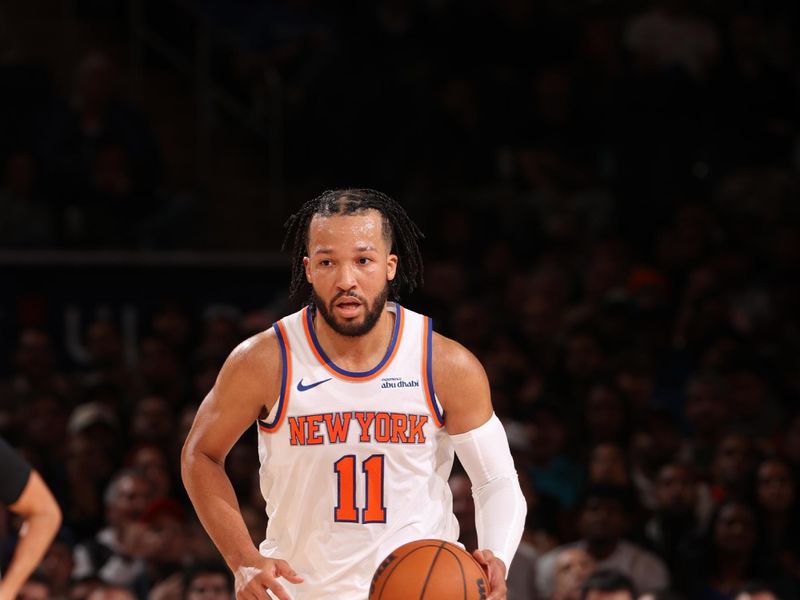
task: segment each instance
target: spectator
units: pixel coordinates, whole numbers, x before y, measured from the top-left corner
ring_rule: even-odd
[[[573,547],[561,550],[555,560],[554,585],[551,600],[582,600],[584,585],[596,568],[595,560],[582,548]]]
[[[622,573],[614,570],[603,569],[595,572],[586,579],[583,585],[581,600],[634,600],[637,598],[636,589],[632,581]]]
[[[51,597],[50,592],[50,585],[46,578],[37,572],[34,572],[21,587],[16,597],[16,600],[47,600]]]
[[[600,443],[592,449],[589,457],[588,480],[590,484],[594,483],[607,484],[623,487],[630,486],[630,476],[625,455],[622,447],[613,443]]]
[[[561,546],[541,557],[537,566],[537,584],[539,591],[546,598],[552,593],[556,559],[560,551],[575,547],[585,549],[596,562],[599,569],[616,569],[630,578],[645,591],[652,591],[664,589],[669,585],[669,575],[665,565],[657,556],[630,542],[623,539],[627,524],[627,516],[631,507],[631,501],[625,489],[614,486],[597,484],[588,486],[584,493],[579,507],[578,520],[578,527],[581,537],[579,541]]]
[[[571,508],[576,501],[583,478],[580,467],[566,455],[568,431],[560,410],[551,403],[540,402],[533,405],[527,419],[527,427],[529,442],[529,449],[527,463],[527,470],[536,491],[547,494],[557,499],[563,508]]]
[[[116,474],[107,488],[104,497],[107,524],[94,538],[77,546],[75,550],[75,577],[80,578],[96,575],[104,582],[113,585],[128,586],[144,571],[144,561],[131,551],[131,546],[137,541],[132,535],[136,523],[152,498],[152,490],[146,477],[137,471],[123,470]]]
[[[771,458],[761,462],[756,471],[756,501],[760,531],[763,541],[764,551],[790,575],[796,580],[800,582],[800,518],[798,514],[798,501],[794,476],[788,464],[781,459]]]
[[[746,584],[736,596],[734,600],[778,600],[778,598],[774,592],[765,584],[757,582]]]
[[[104,584],[97,587],[90,592],[86,600],[137,600],[135,595],[128,588],[121,586]]]
[[[70,596],[70,590],[73,582],[72,573],[74,566],[74,560],[73,556],[74,546],[71,534],[62,528],[47,551],[39,567],[41,573],[49,584],[49,599],[54,600],[68,600]]]
[[[746,497],[751,493],[757,459],[756,450],[752,437],[736,432],[731,432],[722,437],[716,449],[711,471],[712,492],[718,501],[728,497]]]
[[[7,247],[16,247],[20,248],[49,246],[54,241],[54,227],[52,209],[39,196],[39,187],[36,180],[38,166],[32,154],[23,150],[19,150],[7,156],[0,180],[0,211],[3,215],[0,225],[0,245]]]
[[[233,583],[230,571],[223,564],[207,562],[198,564],[183,572],[183,592],[182,600],[226,600],[230,598],[233,592]]]
[[[700,487],[690,466],[683,463],[668,463],[660,469],[655,488],[655,497],[656,501],[655,512],[645,526],[644,536],[649,547],[659,554],[673,573],[677,567],[680,551],[700,534],[705,524],[702,512],[704,510],[701,502]]]
[[[761,579],[781,587],[781,597],[787,600],[796,597],[794,586],[758,550],[758,534],[755,511],[749,504],[735,499],[727,499],[719,505],[712,517],[705,535],[698,546],[687,549],[681,571],[687,575],[680,578],[688,596],[699,600],[715,598],[734,598],[738,589],[754,579]]]

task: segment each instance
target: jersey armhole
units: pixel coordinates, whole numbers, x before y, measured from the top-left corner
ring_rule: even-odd
[[[291,382],[291,355],[289,343],[285,328],[281,320],[273,324],[273,325],[280,348],[282,365],[281,370],[281,383],[279,396],[272,421],[257,419],[259,429],[266,432],[272,433],[278,430],[282,421],[286,410]]]
[[[435,424],[440,428],[444,426],[445,414],[435,394],[432,371],[432,349],[433,329],[432,318],[425,316],[423,325],[422,362],[422,370],[423,387],[428,407]]]

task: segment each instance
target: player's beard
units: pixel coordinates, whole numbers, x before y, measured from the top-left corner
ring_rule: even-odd
[[[369,302],[363,297],[355,293],[339,292],[326,306],[322,298],[312,288],[312,295],[314,306],[318,312],[329,326],[338,334],[349,337],[358,337],[367,334],[374,328],[384,309],[389,295],[389,286],[388,281],[382,291]],[[360,322],[354,321],[350,322],[337,320],[334,316],[334,303],[342,297],[353,297],[360,301],[365,308],[364,317]]]

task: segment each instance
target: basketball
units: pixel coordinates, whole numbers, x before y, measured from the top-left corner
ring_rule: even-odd
[[[383,560],[373,576],[370,588],[369,600],[484,600],[488,595],[489,587],[484,570],[470,554],[456,544],[436,539],[424,539],[405,544],[394,550]]]

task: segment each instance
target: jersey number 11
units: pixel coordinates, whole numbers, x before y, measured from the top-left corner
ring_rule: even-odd
[[[386,508],[384,504],[384,455],[380,454],[371,455],[361,463],[361,470],[364,474],[365,496],[365,508],[359,509],[356,505],[356,455],[349,454],[343,456],[334,463],[334,471],[337,476],[337,485],[338,497],[337,504],[334,510],[334,520],[338,522],[360,523],[386,523]]]

